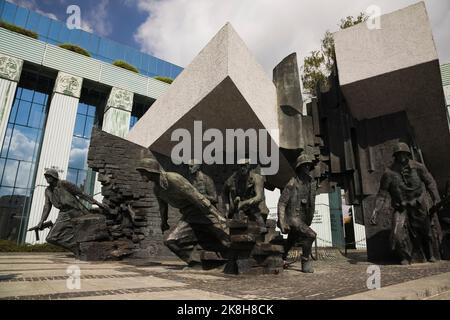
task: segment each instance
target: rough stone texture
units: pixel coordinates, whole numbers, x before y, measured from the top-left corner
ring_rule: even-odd
[[[421,150],[426,164],[437,181],[440,192],[444,192],[446,182],[450,180],[450,171],[441,163],[450,163],[450,134],[439,63],[424,2],[381,16],[381,28],[377,30],[369,30],[364,23],[335,33],[336,58],[339,71],[339,81],[349,109],[354,118],[359,120],[372,119],[404,111],[413,129],[415,141]]]
[[[243,299],[248,300],[309,299],[313,300],[337,298],[368,291],[367,284],[368,277],[367,268],[372,265],[366,261],[364,252],[349,251],[348,257],[322,261],[314,261],[315,274],[302,274],[300,263],[295,263],[287,270],[275,277],[275,282],[273,275],[253,276],[244,276],[226,275],[217,270],[204,271],[194,270],[185,270],[182,262],[170,260],[153,260],[117,261],[101,263],[80,263],[65,254],[0,254],[2,270],[0,274],[0,299],[14,300],[83,299],[114,299],[118,300],[137,299],[186,299],[191,300],[210,299]],[[381,287],[388,289],[392,285],[404,283],[410,299],[422,299],[435,293],[437,288],[444,292],[449,290],[448,282],[450,269],[450,261],[443,261],[435,264],[430,263],[407,266],[381,265]],[[65,281],[71,276],[67,274],[67,267],[75,264],[80,265],[82,286],[80,290],[68,290]],[[424,287],[418,293],[424,295],[410,295],[411,291],[419,287],[404,282],[420,279],[430,285],[429,276],[441,275],[442,283]],[[189,295],[182,294],[181,289],[192,291]],[[396,297],[402,300],[404,292]],[[293,315],[285,313],[287,318]]]
[[[273,71],[273,80],[277,89],[278,117],[278,121],[280,133],[280,147],[286,149],[300,149],[305,147],[304,136],[302,130],[302,123],[303,105],[299,75],[296,54],[295,52],[284,59],[277,65]]]
[[[217,128],[224,134],[226,129],[268,129],[273,144],[278,145],[278,132],[271,133],[270,130],[278,130],[277,111],[277,98],[275,86],[258,63],[230,24],[226,24],[172,84],[164,96],[159,98],[127,135],[127,139],[148,148],[153,151],[170,157],[173,147],[179,143],[170,140],[174,130],[180,128],[187,129],[197,141],[201,141],[203,136],[194,135],[194,121],[202,121],[204,131],[210,128]],[[280,169],[277,175],[268,178],[270,183],[282,187],[289,179],[293,173],[289,165],[281,154],[280,163]]]

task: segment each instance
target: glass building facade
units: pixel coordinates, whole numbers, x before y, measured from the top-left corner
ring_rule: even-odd
[[[173,79],[177,77],[183,69],[178,66],[139,51],[135,49],[82,30],[71,30],[66,27],[65,23],[47,17],[4,0],[0,0],[0,20],[22,27],[35,32],[39,35],[39,40],[52,44],[57,45],[64,43],[71,43],[79,46],[87,50],[93,58],[110,63],[116,60],[123,60],[135,66],[141,74],[151,77],[158,76],[165,76]]]
[[[15,97],[8,122],[7,131],[2,143],[0,158],[0,239],[17,240],[24,236],[32,196],[34,189],[36,167],[39,156],[49,105],[49,98],[52,92],[53,80],[31,73],[23,72]]]

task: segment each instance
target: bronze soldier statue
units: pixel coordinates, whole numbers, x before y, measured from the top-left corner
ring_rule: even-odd
[[[74,226],[73,219],[77,218],[89,213],[89,209],[81,202],[84,200],[92,204],[96,204],[101,208],[106,209],[107,208],[98,202],[92,197],[86,194],[75,185],[70,182],[64,180],[60,180],[58,173],[55,169],[49,169],[44,173],[45,178],[49,185],[45,191],[45,204],[40,222],[36,229],[43,230],[52,208],[54,207],[60,210],[57,218],[53,226],[46,239],[48,243],[63,247],[71,251],[78,257],[79,250],[74,232]]]
[[[259,174],[254,170],[251,170],[251,166],[250,159],[242,159],[238,161],[239,169],[225,182],[224,189],[225,201],[228,206],[228,218],[232,219],[233,218],[239,219],[245,216],[249,218],[250,221],[256,221],[260,228],[261,233],[267,232],[265,221],[269,212],[265,202],[264,185],[264,177]]]
[[[173,252],[190,266],[195,266],[201,262],[195,252],[199,245],[206,250],[224,252],[228,249],[230,243],[228,233],[226,227],[226,220],[205,196],[198,192],[190,182],[178,173],[164,171],[156,160],[149,158],[141,160],[141,165],[137,169],[146,181],[152,181],[154,184],[154,193],[159,203],[161,219],[161,229],[163,233],[171,228],[168,224],[168,204],[173,207],[179,209],[182,216],[176,227],[169,235],[164,244]]]
[[[213,179],[202,171],[200,162],[196,160],[191,160],[189,163],[189,172],[188,179],[191,184],[215,206],[217,205],[218,201],[216,188]]]
[[[291,248],[299,242],[302,242],[302,255],[301,257],[302,271],[306,273],[314,273],[312,265],[311,258],[312,245],[316,238],[316,233],[310,228],[315,211],[315,199],[317,188],[317,184],[310,174],[314,167],[312,161],[308,155],[304,154],[296,160],[296,176],[290,180],[284,189],[279,200],[278,209],[278,225],[283,233],[288,235],[285,245],[285,252],[283,258],[286,261],[287,256]]]
[[[375,207],[371,219],[371,224],[376,225],[378,212],[383,209],[390,198],[393,211],[393,228],[391,238],[392,250],[396,251],[403,265],[409,264],[414,260],[427,260],[433,263],[440,258],[439,247],[441,232],[437,215],[429,210],[440,202],[440,198],[435,181],[424,165],[411,159],[412,154],[408,146],[404,143],[399,143],[394,149],[394,163],[387,168],[381,179],[379,192],[377,196]]]

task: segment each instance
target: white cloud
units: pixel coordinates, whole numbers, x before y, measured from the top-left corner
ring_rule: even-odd
[[[417,0],[400,0],[396,1],[382,0],[352,0],[344,1],[307,0],[303,1],[289,0],[272,1],[268,0],[231,0],[223,1],[201,0],[166,0],[162,1],[146,0],[136,0],[139,9],[149,14],[148,19],[140,26],[135,35],[135,39],[141,46],[142,50],[182,66],[187,66],[198,53],[224,24],[229,20],[270,76],[274,66],[290,53],[297,52],[300,63],[309,52],[320,48],[320,40],[326,30],[336,31],[341,18],[357,14],[373,4],[378,5],[385,14],[417,2]],[[429,14],[439,55],[442,63],[450,61],[450,1],[425,1]]]
[[[81,28],[85,31],[97,34],[101,36],[108,36],[112,33],[113,29],[112,22],[111,24],[108,11],[110,3],[110,0],[99,0],[93,8],[89,8],[89,11],[85,10],[85,8],[81,6]]]
[[[52,13],[45,12],[39,8],[39,7],[36,0],[7,0],[10,2],[14,3],[19,6],[32,10],[40,14],[48,17],[54,20],[58,20],[56,15]]]

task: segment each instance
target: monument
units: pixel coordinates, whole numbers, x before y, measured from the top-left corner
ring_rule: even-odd
[[[346,202],[355,206],[355,220],[366,225],[368,238],[368,255],[370,260],[390,261],[396,258],[390,241],[392,212],[381,209],[376,195],[385,194],[383,206],[392,203],[395,220],[403,210],[408,215],[421,213],[420,221],[428,221],[423,214],[431,212],[430,227],[420,229],[421,247],[427,260],[438,259],[440,254],[439,217],[443,217],[439,197],[450,178],[450,171],[441,164],[450,162],[450,135],[440,82],[437,57],[423,4],[418,4],[382,17],[383,29],[370,31],[362,24],[336,33],[336,66],[330,77],[330,90],[323,92],[319,90],[308,104],[303,102],[296,55],[291,54],[275,67],[271,81],[230,24],[226,24],[154,104],[124,139],[94,128],[87,163],[98,175],[104,198],[101,224],[107,232],[105,238],[79,242],[80,255],[88,259],[108,259],[120,257],[141,258],[177,256],[191,266],[224,266],[224,272],[236,274],[275,274],[282,271],[289,250],[300,242],[302,247],[302,272],[312,272],[311,247],[316,235],[310,227],[314,213],[316,193],[330,192],[339,186],[346,191]],[[283,190],[278,209],[279,227],[288,237],[286,241],[276,230],[277,221],[269,219],[264,197],[264,188]],[[435,206],[404,203],[385,184],[403,188],[408,199],[425,197],[417,176],[425,184]],[[395,174],[382,177],[392,161],[392,150],[400,141],[407,142],[395,154],[402,166]],[[377,47],[377,41],[369,42],[374,36],[397,54],[384,56],[385,50]],[[422,43],[416,55],[405,58],[413,43]],[[369,219],[375,207],[379,215],[372,226]],[[406,181],[397,183],[405,168],[408,172]],[[436,180],[436,188],[426,172],[425,166]],[[187,173],[183,165],[194,159]],[[411,196],[407,188],[414,188],[419,193]],[[409,263],[413,259],[409,256],[400,258]],[[414,85],[406,80],[415,79]]]

